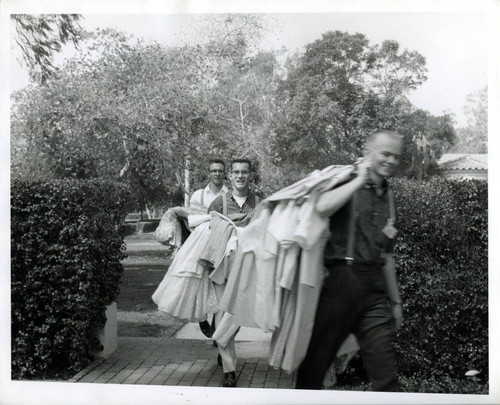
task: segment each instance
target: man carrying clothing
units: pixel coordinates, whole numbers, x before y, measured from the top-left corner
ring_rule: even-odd
[[[227,193],[216,198],[209,207],[207,212],[216,211],[229,217],[233,214],[251,214],[258,202],[256,195],[249,189],[250,181],[251,162],[245,159],[232,160],[230,177],[232,190]],[[240,328],[235,326],[231,329],[233,334],[229,340],[229,343],[224,347],[218,344],[219,355],[222,361],[224,376],[223,387],[236,387],[236,377],[235,373],[236,367],[235,337]],[[222,297],[225,285],[214,284],[218,298]],[[241,221],[234,220],[238,226],[246,226],[249,221],[250,215]],[[220,311],[215,314],[215,323],[218,325],[224,313]]]
[[[316,207],[320,216],[329,217],[331,234],[325,249],[324,261],[327,272],[319,300],[312,334],[307,353],[297,372],[296,389],[321,389],[324,376],[340,346],[350,332],[354,333],[360,345],[360,353],[369,377],[375,391],[398,391],[394,353],[392,344],[395,328],[400,328],[402,321],[401,301],[396,281],[394,261],[392,254],[393,242],[396,231],[394,227],[394,204],[392,194],[386,179],[392,176],[399,163],[402,144],[400,136],[395,131],[381,130],[373,133],[367,140],[364,152],[365,159],[359,164],[357,177],[344,185],[324,193],[319,197]]]
[[[198,190],[193,193],[190,199],[190,207],[194,206],[207,209],[215,199],[223,193],[228,193],[228,188],[224,185],[225,171],[225,164],[223,160],[219,159],[211,159],[209,162],[209,182],[206,187]],[[203,321],[199,323],[200,329],[205,336],[210,337],[212,333],[211,326],[208,321]]]
[[[226,193],[229,189],[224,185],[225,171],[225,162],[219,159],[211,159],[209,162],[209,182],[206,187],[198,190],[193,193],[190,199],[190,206],[196,206],[204,208],[208,208],[213,201],[222,193]]]

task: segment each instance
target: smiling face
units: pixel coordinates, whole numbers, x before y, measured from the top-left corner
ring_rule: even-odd
[[[377,182],[385,178],[393,176],[399,164],[401,155],[402,143],[401,139],[393,135],[384,133],[380,133],[367,144],[366,155],[371,159],[371,175],[373,180]]]
[[[211,163],[209,167],[209,181],[217,187],[222,187],[224,178],[225,166],[221,163]]]
[[[230,179],[231,179],[232,187],[234,193],[239,196],[247,196],[248,192],[250,180],[250,165],[245,162],[236,162],[232,164]]]

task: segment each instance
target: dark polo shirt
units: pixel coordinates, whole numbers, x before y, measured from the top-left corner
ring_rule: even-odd
[[[239,227],[244,227],[248,225],[250,221],[256,205],[256,197],[254,193],[250,191],[242,207],[240,207],[234,198],[231,191],[226,192],[227,208],[227,216]],[[207,212],[216,211],[223,214],[223,196],[221,194],[212,202],[207,211]]]
[[[250,191],[242,207],[240,207],[234,198],[231,191],[226,192],[227,204],[227,214],[234,214],[241,213],[243,214],[248,213],[252,213],[256,205],[256,201],[254,193]],[[216,211],[223,214],[223,198],[220,194],[211,204],[208,209],[207,212]]]
[[[375,184],[370,181],[357,191],[354,245],[354,262],[367,265],[383,265],[382,252],[392,253],[394,243],[382,231],[386,225],[390,215],[388,195],[388,184],[384,182],[382,195],[377,196]],[[352,199],[330,217],[330,230],[331,234],[325,249],[324,260],[326,265],[332,264],[341,260],[345,259],[349,222]]]

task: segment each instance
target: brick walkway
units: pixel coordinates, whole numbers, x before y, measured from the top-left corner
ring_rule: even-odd
[[[223,371],[216,361],[218,353],[211,340],[204,337],[199,330],[197,324],[192,324],[178,333],[184,332],[180,338],[118,337],[118,349],[106,359],[99,359],[70,379],[69,382],[82,383],[126,384],[181,386],[222,387]],[[237,388],[293,388],[295,376],[271,368],[268,364],[267,354],[269,341],[256,341],[243,328],[238,335],[243,341],[236,340],[236,352],[238,356],[238,366],[236,371]],[[138,263],[148,266],[147,258],[166,255],[167,248],[154,240],[153,234],[137,234],[127,238],[127,254]]]
[[[118,342],[118,349],[109,358],[97,360],[68,381],[78,383],[133,384],[179,386],[195,386],[218,387],[222,385],[223,374],[222,367],[218,365],[216,359],[218,352],[210,340],[183,339],[169,338],[147,338],[119,337]],[[269,366],[267,358],[239,357],[236,373],[238,388],[293,388],[295,377],[280,370],[275,370]],[[236,350],[238,354],[238,346],[245,342],[236,342]]]

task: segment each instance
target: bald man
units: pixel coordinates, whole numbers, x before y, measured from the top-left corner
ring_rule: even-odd
[[[401,300],[397,286],[393,256],[393,243],[396,232],[393,195],[386,180],[394,174],[399,163],[402,146],[401,138],[395,131],[379,130],[369,136],[364,147],[364,159],[359,163],[357,175],[352,181],[322,194],[318,200],[316,208],[321,216],[329,217],[331,234],[325,249],[324,262],[327,271],[317,309],[312,335],[306,356],[298,370],[296,389],[321,389],[325,374],[340,346],[350,332],[355,334],[360,346],[360,354],[371,382],[375,391],[399,391],[392,343],[396,329],[400,327],[402,322]]]

